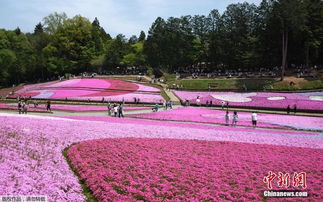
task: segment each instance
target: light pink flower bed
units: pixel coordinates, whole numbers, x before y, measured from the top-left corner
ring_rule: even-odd
[[[59,82],[53,82],[29,85],[18,91],[16,91],[16,94],[12,97],[23,96],[42,99],[61,99],[84,100],[102,100],[103,97],[105,100],[114,101],[121,101],[132,102],[134,101],[134,97],[139,98],[141,102],[147,102],[152,103],[159,102],[164,100],[160,94],[160,89],[152,87],[120,80],[104,79],[72,79],[68,80]]]
[[[204,108],[190,107],[184,107],[166,111],[162,111],[155,113],[133,114],[127,116],[133,117],[150,119],[161,120],[188,121],[207,123],[225,124],[225,111],[217,110],[212,110]],[[323,130],[323,118],[314,117],[294,116],[288,115],[266,114],[257,114],[258,120],[257,127],[282,128],[308,129],[315,130]],[[246,126],[252,126],[251,119],[251,113],[238,112],[238,121],[237,125]],[[233,112],[230,112],[230,125],[233,117]]]
[[[165,200],[176,201],[221,201],[225,200],[236,201],[248,201],[252,200],[261,201],[263,192],[267,187],[261,180],[268,175],[268,171],[288,173],[299,172],[307,172],[307,184],[310,197],[306,200],[322,200],[322,176],[321,169],[323,165],[323,150],[319,149],[292,148],[284,146],[279,146],[224,142],[168,139],[126,139],[110,139],[86,141],[72,146],[67,152],[73,166],[92,191],[95,197],[102,201],[118,200],[125,201],[139,200],[150,201],[161,201]]]
[[[100,106],[82,105],[58,105],[54,104],[56,105],[51,105],[51,109],[54,110],[70,111],[79,112],[96,111],[107,111],[107,106]],[[137,110],[142,110],[151,109],[151,107],[138,107],[126,106],[122,109],[126,111]],[[46,108],[46,105],[39,105],[38,107],[42,108]]]
[[[230,133],[240,133],[241,131],[250,133],[251,134],[258,134],[271,135],[275,136],[277,134],[281,135],[286,134],[290,135],[305,136],[310,135],[318,137],[318,133],[312,132],[304,132],[289,130],[274,130],[258,128],[256,130],[251,128],[239,128],[235,127],[217,126],[207,124],[191,123],[168,121],[147,120],[141,119],[118,118],[106,116],[107,117],[101,116],[52,116],[57,117],[69,119],[80,120],[95,121],[104,122],[129,124],[142,125],[148,125],[159,126],[172,127],[191,128],[209,130],[215,130],[226,131]]]
[[[107,111],[107,106],[84,105],[66,105],[52,104],[51,106],[51,110],[57,110],[68,111],[79,112],[98,111]],[[17,109],[17,104],[15,103],[0,103],[0,109]],[[37,105],[39,106],[35,108],[33,104],[30,104],[29,106],[29,110],[27,111],[33,111],[31,112],[38,111],[46,111],[46,105]],[[125,111],[138,110],[142,110],[151,109],[151,107],[144,107],[126,106],[123,108]]]
[[[323,97],[323,92],[311,93],[277,93],[255,92],[247,93],[225,92],[201,92],[179,91],[173,91],[182,101],[189,100],[191,104],[196,104],[197,96],[200,96],[201,104],[206,104],[207,101],[212,101],[212,104],[217,105],[221,105],[222,101],[229,102],[229,106],[248,106],[268,108],[282,108],[286,109],[289,104],[292,109],[295,103],[298,109],[323,110],[323,101],[311,100],[311,96],[319,96]]]
[[[302,147],[306,156],[302,156],[301,166],[296,171],[301,173],[304,163],[308,168],[309,178],[316,177],[310,169],[321,168],[321,154],[316,155],[316,160],[311,162],[312,167],[308,167],[307,163],[312,157],[316,151],[322,151],[323,147],[323,141],[322,134],[287,131],[243,129],[239,128],[219,127],[210,126],[190,127],[193,124],[187,124],[187,128],[182,124],[174,123],[164,126],[162,121],[152,124],[146,124],[153,121],[114,118],[115,122],[111,117],[108,121],[91,121],[75,120],[52,117],[29,115],[20,116],[16,114],[0,113],[0,141],[1,145],[0,164],[1,173],[0,184],[0,195],[47,195],[50,201],[84,201],[85,199],[77,178],[71,170],[62,154],[63,149],[74,143],[90,140],[110,138],[122,138],[126,137],[145,138],[188,139],[194,139],[214,141],[237,142],[257,144],[276,145],[283,145],[290,146],[289,148],[292,152],[295,147]],[[283,153],[279,153],[274,150],[269,150],[273,156],[281,155],[283,159],[289,156]],[[263,173],[255,173],[259,178],[260,183],[268,170],[263,170]],[[306,148],[317,148],[311,156]],[[234,163],[239,157],[239,151],[233,155]],[[251,159],[257,159],[257,152],[253,152]],[[285,167],[280,165],[275,168],[284,171]],[[222,170],[222,176],[226,172],[231,170]],[[322,190],[313,190],[314,194]],[[96,172],[94,176],[100,175],[100,172]],[[310,185],[311,193],[314,186]],[[258,187],[251,187],[258,191]],[[211,127],[207,129],[203,129],[203,127]],[[119,150],[124,151],[125,147]],[[309,179],[312,185],[312,179]]]

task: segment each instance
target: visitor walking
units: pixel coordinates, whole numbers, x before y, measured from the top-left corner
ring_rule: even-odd
[[[169,107],[171,110],[173,106],[171,105],[173,105],[171,99],[169,102]]]
[[[23,114],[27,114],[28,108],[28,103],[27,102],[23,102],[22,107]]]
[[[294,115],[296,115],[297,107],[295,103],[294,105],[294,109],[293,107]]]
[[[118,108],[118,116],[119,118],[124,117],[123,112],[123,105],[121,102]]]
[[[225,101],[222,101],[221,103],[222,109],[224,109]]]
[[[229,111],[226,111],[225,118],[226,126],[229,126],[229,122],[230,118]]]
[[[118,111],[118,107],[115,103],[113,108],[114,110],[114,117],[117,117]]]
[[[200,106],[201,102],[199,95],[196,100],[196,105],[199,106]]]
[[[159,104],[157,102],[153,109],[153,112],[158,112],[159,106]]]
[[[234,111],[232,123],[233,126],[237,126],[236,125],[238,121],[238,116],[237,111]]]
[[[110,116],[111,116],[112,106],[109,102],[107,106],[108,114]]]
[[[18,111],[20,115],[22,111],[22,103],[19,99],[18,104]]]
[[[289,104],[287,107],[287,114],[290,114],[290,111],[291,109]]]
[[[50,100],[48,100],[46,106],[46,110],[51,112],[51,105]]]
[[[37,108],[38,107],[38,103],[37,100],[34,100],[33,105],[34,103],[34,108]]]
[[[228,111],[229,106],[229,102],[226,102],[226,105]]]
[[[257,123],[257,114],[254,112],[253,112],[251,117],[252,119],[252,124],[254,128],[256,127]]]

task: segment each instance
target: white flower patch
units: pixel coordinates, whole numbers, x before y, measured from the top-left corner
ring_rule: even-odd
[[[310,101],[311,100],[318,101],[323,101],[323,96],[309,96]]]
[[[25,114],[24,115],[18,114],[16,114],[0,112],[0,117],[14,117],[21,118],[23,119],[27,117],[29,118],[40,119],[57,120],[61,120],[75,122],[76,120],[65,118],[49,116],[35,115],[27,114],[29,115]]]
[[[280,96],[276,96],[272,97],[268,97],[267,100],[272,100],[273,101],[278,100],[282,100],[286,99],[286,97]]]
[[[252,101],[252,97],[257,95],[257,93],[233,93],[231,94],[216,94],[210,95],[214,98],[220,100],[231,102],[248,102]]]
[[[46,91],[45,92],[41,92],[39,95],[32,97],[35,98],[39,98],[37,99],[45,98],[49,98],[55,93]]]

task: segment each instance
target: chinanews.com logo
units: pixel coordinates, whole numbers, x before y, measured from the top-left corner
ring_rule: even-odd
[[[278,172],[278,176],[275,172],[269,171],[267,176],[263,177],[263,181],[267,186],[268,190],[265,190],[263,193],[264,197],[308,197],[308,192],[304,191],[307,187],[306,180],[306,172],[301,172],[299,173],[295,172],[291,175],[287,173]],[[289,188],[291,187],[295,188],[295,190],[286,190]],[[277,190],[273,190],[273,188],[277,188]],[[302,188],[304,190],[296,190]]]

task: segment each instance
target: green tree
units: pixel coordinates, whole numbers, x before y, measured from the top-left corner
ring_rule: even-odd
[[[320,55],[320,47],[323,47],[323,2],[320,0],[305,0],[304,2],[304,6],[306,10],[306,22],[305,26],[303,30],[304,36],[305,63],[307,67],[309,67],[311,63],[312,64],[322,63],[323,60],[319,61],[319,59],[323,57],[323,53],[322,51]]]
[[[14,66],[17,60],[16,56],[13,51],[6,49],[0,49],[0,67],[1,65],[0,72],[0,86],[6,86],[9,84],[10,80],[10,70],[14,69],[15,68]]]
[[[120,34],[118,35],[117,35],[115,39],[109,41],[107,47],[106,57],[105,62],[105,69],[111,71],[116,70],[121,72],[122,68],[120,67],[121,63],[121,62],[125,55],[129,52],[130,48],[129,43],[128,45],[127,40],[124,35]],[[117,67],[120,69],[117,70]]]
[[[128,43],[130,44],[134,44],[138,42],[139,41],[136,35],[133,35],[129,38]]]
[[[67,18],[67,17],[66,13],[60,13],[54,12],[48,16],[43,18],[44,26],[45,26],[44,30],[48,33],[50,34],[54,34],[64,23]]]
[[[145,55],[143,53],[143,46],[144,46],[143,42],[139,42],[131,45],[131,49],[130,53],[129,53],[125,55],[124,56],[121,62],[119,62],[123,65],[130,66],[140,67],[143,67],[146,63]]]
[[[91,67],[90,62],[96,54],[96,49],[95,44],[93,40],[92,33],[92,25],[88,19],[78,15],[70,19],[66,19],[63,24],[59,27],[53,35],[49,44],[45,51],[52,58],[61,58],[56,62],[51,62],[54,60],[50,60],[51,64],[60,64],[64,63],[64,69],[65,73],[74,73],[76,74],[85,71],[91,71]]]
[[[284,79],[285,71],[287,64],[288,49],[289,43],[290,33],[294,31],[295,32],[300,31],[303,27],[305,23],[305,10],[304,8],[301,0],[279,0],[274,2],[273,7],[272,16],[277,20],[281,33],[281,39],[282,43],[281,46],[282,50],[281,79],[282,80]]]
[[[146,37],[146,35],[144,31],[141,31],[138,39],[139,42],[144,41],[145,41]]]

